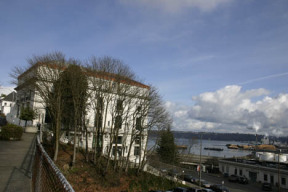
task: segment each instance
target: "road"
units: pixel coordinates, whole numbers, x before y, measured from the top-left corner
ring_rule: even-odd
[[[207,181],[212,184],[222,184],[223,180],[224,182],[224,186],[228,187],[230,191],[231,192],[263,192],[261,188],[261,184],[257,183],[242,184],[238,183],[233,183],[228,181],[228,178],[225,178],[221,175],[216,174],[212,174],[202,173],[202,174],[201,178]],[[197,178],[199,177],[197,172],[191,172],[191,175]],[[273,191],[277,191],[276,187]],[[283,192],[286,190],[284,190],[280,191]],[[286,191],[287,192],[287,189]]]
[[[203,179],[212,184],[220,184],[224,183],[224,187],[225,185],[230,191],[231,192],[262,192],[261,185],[260,183],[252,182],[248,184],[233,183],[228,181],[228,178],[224,178],[221,174],[217,174],[207,173],[202,172],[201,180],[202,179]],[[161,172],[159,168],[154,168],[150,165],[151,169],[149,172],[158,176],[164,176],[168,179],[176,181],[181,182],[181,175],[177,180],[174,176],[174,178],[167,175],[167,172],[161,174]],[[198,173],[197,171],[193,171],[185,169],[185,174],[188,174],[195,178],[199,178]],[[278,188],[274,186],[272,191],[278,192]],[[196,185],[193,184],[189,184],[191,183],[186,182],[187,185],[192,187]],[[281,188],[280,192],[288,192],[288,190],[282,189]],[[181,168],[177,168],[179,174],[180,172],[181,174]],[[171,169],[171,167],[167,169],[162,168],[161,170],[167,170]]]

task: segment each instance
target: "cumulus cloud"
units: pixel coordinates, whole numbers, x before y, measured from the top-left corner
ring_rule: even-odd
[[[243,91],[241,87],[236,85],[227,86],[214,92],[209,92],[203,93],[197,96],[193,97],[195,104],[192,106],[184,106],[171,103],[167,104],[167,108],[172,114],[174,118],[174,125],[176,129],[199,131],[244,132],[259,133],[279,136],[284,134],[288,136],[288,94],[281,94],[274,98],[267,96],[269,95],[269,91],[265,89],[258,89]]]
[[[167,12],[174,13],[182,11],[183,9],[196,8],[200,9],[201,11],[208,12],[213,10],[219,6],[225,4],[232,2],[234,0],[136,0],[138,1],[132,0],[122,0],[123,3],[135,4],[136,3],[146,7],[156,8]]]

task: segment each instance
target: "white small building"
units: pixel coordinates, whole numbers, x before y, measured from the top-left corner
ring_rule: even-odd
[[[276,186],[280,183],[280,187],[284,189],[288,189],[288,162],[280,161],[280,159],[275,161],[274,157],[265,162],[264,157],[262,160],[258,160],[252,159],[250,160],[233,158],[219,160],[219,171],[223,174],[242,176],[246,177],[252,182],[262,182],[260,183],[266,182],[270,183]],[[287,156],[287,154],[282,154],[285,155]]]
[[[17,114],[17,111],[15,111],[15,106],[17,97],[17,93],[16,92],[12,92],[2,99],[0,103],[1,105],[0,111],[5,115],[8,122],[16,124],[19,121],[15,122],[15,118]]]
[[[269,137],[266,136],[261,139],[262,144],[269,145],[270,144]]]

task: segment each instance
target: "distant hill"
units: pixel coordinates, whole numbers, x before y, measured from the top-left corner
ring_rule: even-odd
[[[192,132],[176,131],[172,131],[174,135],[175,138],[184,138],[188,139],[193,138],[199,138],[200,140],[200,136],[202,133],[202,139],[207,140],[213,140],[230,141],[255,142],[256,140],[256,135],[254,134],[233,133],[224,133],[204,132]],[[280,137],[278,138],[274,136],[269,136],[270,141],[280,141],[283,143],[287,143],[288,141],[288,137]],[[150,131],[149,136],[151,137],[155,137],[158,133],[158,131]],[[264,136],[265,135],[258,135],[257,133],[257,140],[259,143]]]

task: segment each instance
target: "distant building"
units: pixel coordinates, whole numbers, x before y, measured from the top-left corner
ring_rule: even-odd
[[[269,137],[265,136],[261,139],[262,143],[262,144],[269,145],[270,144]]]
[[[270,183],[276,186],[280,183],[280,187],[284,189],[288,189],[288,154],[280,154],[270,153],[264,154],[266,153],[261,153],[263,157],[252,159],[230,158],[219,160],[219,171],[223,173],[223,174],[243,176],[247,177],[251,182],[262,182],[260,183],[266,182]]]
[[[17,96],[16,92],[11,92],[11,93],[6,96],[7,97],[2,98],[0,103],[1,107],[0,109],[1,109],[0,111],[5,115],[8,122],[17,123],[13,121],[15,120],[15,113],[14,108],[16,101]]]

